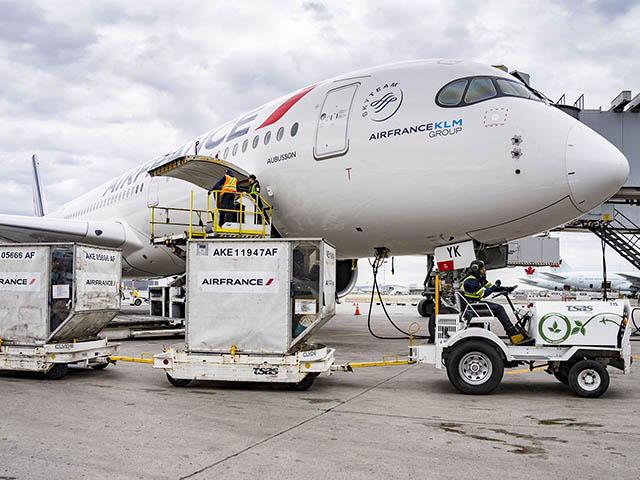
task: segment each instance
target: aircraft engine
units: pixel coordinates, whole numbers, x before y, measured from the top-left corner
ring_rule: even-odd
[[[336,292],[339,298],[341,298],[349,294],[356,284],[358,275],[357,260],[353,261],[353,260],[348,259],[346,260],[338,260],[336,266]]]

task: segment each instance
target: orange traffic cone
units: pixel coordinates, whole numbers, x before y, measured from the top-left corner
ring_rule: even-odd
[[[360,315],[359,306],[359,304],[356,304],[356,309],[354,315]]]

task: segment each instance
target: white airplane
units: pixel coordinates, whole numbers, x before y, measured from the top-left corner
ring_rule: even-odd
[[[585,291],[600,292],[602,289],[603,275],[603,271],[574,271],[564,263],[562,264],[565,268],[560,270],[556,269],[550,272],[544,271],[537,272],[532,266],[524,270],[528,277],[518,279],[527,284],[550,290],[562,290],[566,288],[579,291]],[[632,295],[637,293],[640,289],[640,275],[631,273],[607,273],[607,281],[610,285],[607,289],[622,293]]]
[[[472,239],[483,244],[497,244],[543,231],[574,219],[611,197],[626,181],[630,168],[624,155],[610,143],[583,124],[550,105],[546,98],[509,74],[491,66],[458,60],[419,60],[366,69],[316,83],[243,114],[182,145],[174,151],[148,161],[40,217],[0,215],[0,237],[10,241],[75,241],[123,248],[124,259],[123,274],[128,277],[161,276],[184,272],[184,260],[165,247],[150,244],[149,206],[188,207],[190,191],[195,190],[195,205],[204,205],[207,186],[215,182],[228,167],[242,180],[252,173],[258,176],[264,197],[274,206],[273,225],[283,237],[324,237],[338,248],[338,292],[354,286],[357,276],[350,260],[372,256],[376,247],[387,247],[394,256],[432,253],[435,247]],[[172,160],[195,153],[213,158],[185,172],[171,168]],[[151,177],[147,172],[164,164],[176,178]],[[157,226],[156,234],[171,233],[175,226]]]

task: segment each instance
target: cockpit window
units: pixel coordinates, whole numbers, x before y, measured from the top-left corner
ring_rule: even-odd
[[[496,96],[497,94],[496,90],[490,78],[476,78],[471,81],[471,83],[465,95],[465,102],[468,104],[477,102]]]
[[[536,101],[544,101],[544,96],[533,89],[515,80],[511,80],[506,78],[489,76],[479,76],[456,79],[442,87],[436,96],[436,103],[442,107],[460,107],[476,103],[494,98],[507,96],[523,98]]]
[[[438,102],[443,105],[448,105],[453,106],[458,104],[461,100],[468,82],[463,79],[454,82],[448,85],[442,90],[438,96]]]
[[[515,81],[508,80],[504,79],[496,79],[496,83],[503,94],[509,96],[516,96],[531,99],[536,99],[532,93],[523,85]]]

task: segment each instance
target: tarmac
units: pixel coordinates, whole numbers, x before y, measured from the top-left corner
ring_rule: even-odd
[[[0,480],[76,478],[141,479],[212,479],[216,478],[305,479],[473,478],[638,479],[640,458],[635,449],[640,437],[640,368],[626,376],[610,367],[611,384],[607,393],[598,400],[578,398],[568,388],[543,371],[507,374],[495,392],[487,396],[466,396],[458,393],[448,381],[445,371],[422,365],[369,368],[319,377],[308,391],[296,392],[283,385],[240,384],[227,382],[194,382],[182,389],[170,385],[163,372],[145,364],[119,362],[99,372],[75,367],[60,381],[44,380],[38,374],[0,372]],[[367,306],[360,304],[361,316],[353,316],[354,306],[348,302],[338,307],[338,315],[319,331],[314,341],[336,348],[337,363],[378,360],[386,354],[406,355],[408,340],[376,340],[367,331]],[[179,338],[124,340],[119,354],[135,356],[162,351],[163,346],[180,342]],[[389,306],[389,313],[402,329],[420,318],[413,306]],[[376,333],[395,337],[379,306],[373,308],[372,325]]]

